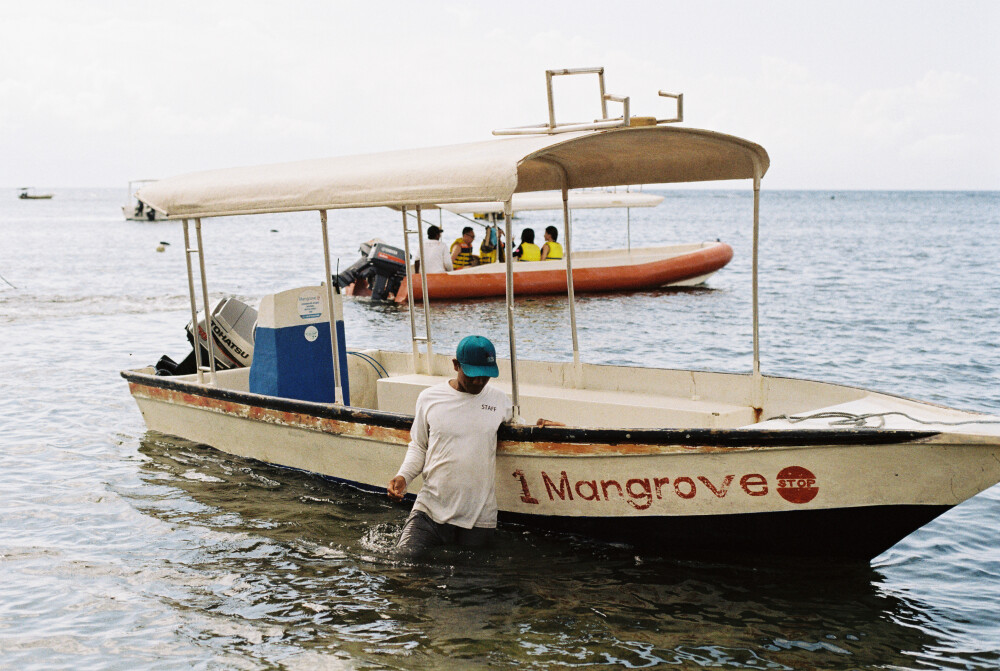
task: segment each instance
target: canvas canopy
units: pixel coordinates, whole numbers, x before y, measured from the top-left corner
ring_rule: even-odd
[[[568,194],[568,208],[574,209],[626,208],[645,207],[654,207],[664,200],[663,196],[638,192],[606,192],[602,191],[586,192],[573,191]],[[562,209],[562,192],[533,192],[531,193],[515,193],[512,198],[512,212]],[[456,214],[482,213],[503,213],[505,203],[495,202],[474,202],[472,203],[455,203],[440,206],[443,209]]]
[[[431,208],[452,203],[505,202],[515,193],[558,190],[567,185],[569,189],[665,183],[746,179],[764,175],[770,163],[764,148],[745,140],[709,131],[668,126],[655,126],[558,134],[504,137],[476,143],[199,172],[161,180],[141,188],[137,198],[172,219],[378,206]]]

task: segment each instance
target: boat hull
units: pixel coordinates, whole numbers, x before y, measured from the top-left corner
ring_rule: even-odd
[[[864,429],[813,430],[694,429],[690,430],[539,428],[502,427],[497,456],[497,496],[501,520],[632,544],[677,556],[731,552],[735,555],[774,554],[871,558],[946,510],[1000,480],[1000,448],[995,444],[960,443],[938,432]],[[301,402],[185,383],[138,372],[124,372],[149,429],[215,447],[230,454],[318,474],[371,492],[383,492],[405,455],[412,417],[402,414]],[[411,485],[411,493],[419,490],[419,479]]]
[[[692,285],[704,282],[709,276],[729,263],[733,255],[732,247],[720,241],[701,245],[686,245],[685,249],[669,248],[655,248],[637,249],[630,253],[622,250],[607,252],[581,252],[573,256],[573,283],[575,293],[645,290],[674,285]],[[497,263],[427,276],[429,298],[438,300],[496,297],[506,294],[505,264]],[[564,294],[568,291],[565,260],[514,264],[513,283],[515,296],[530,295]],[[422,280],[418,273],[413,278],[413,300],[422,300]],[[410,291],[405,278],[395,298],[396,302],[405,302]]]
[[[558,532],[590,537],[616,543],[628,543],[640,550],[663,555],[706,558],[727,562],[756,557],[823,557],[868,560],[877,556],[910,534],[950,509],[950,505],[884,505],[847,508],[721,515],[662,516],[636,519],[615,517],[593,518],[537,517],[509,514],[501,515],[504,521]]]

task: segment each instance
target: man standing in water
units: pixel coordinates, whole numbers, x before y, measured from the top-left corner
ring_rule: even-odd
[[[505,393],[494,387],[487,386],[488,380],[499,376],[494,345],[484,336],[468,336],[459,343],[453,363],[457,378],[427,388],[418,396],[409,446],[402,465],[387,487],[389,498],[401,501],[409,484],[418,475],[423,474],[423,484],[396,546],[396,551],[410,557],[417,557],[433,547],[443,545],[482,547],[491,541],[497,522],[497,507],[495,491],[495,463],[498,427],[512,418],[512,404]],[[538,419],[537,426],[560,425],[556,422]]]

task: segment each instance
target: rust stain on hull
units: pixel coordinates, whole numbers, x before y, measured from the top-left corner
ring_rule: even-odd
[[[391,444],[406,444],[409,440],[409,431],[371,425],[361,422],[343,421],[306,414],[272,409],[202,396],[166,389],[141,385],[129,382],[130,391],[135,396],[175,405],[193,407],[248,420],[314,431],[327,434],[359,438]]]
[[[129,382],[131,395],[170,404],[192,407],[253,421],[315,431],[327,434],[355,437],[390,444],[408,444],[410,436],[408,431],[355,422],[340,421],[307,414],[277,410],[172,390]],[[524,456],[628,456],[700,452],[710,453],[750,449],[710,446],[669,446],[638,443],[626,444],[578,443],[543,441],[508,441],[498,441],[497,455]]]
[[[923,441],[935,436],[937,432],[864,429],[839,430],[835,432],[820,430],[782,430],[756,431],[716,429],[612,429],[579,427],[551,428],[505,425],[500,428],[497,452],[499,456],[545,457],[600,457],[695,454],[708,455],[845,445],[872,445]],[[293,400],[279,399],[286,407],[265,407],[254,403],[254,395],[237,392],[202,394],[192,392],[189,388],[173,388],[159,382],[148,384],[130,378],[129,387],[134,396],[174,405],[200,409],[247,420],[394,445],[406,445],[409,441],[409,427],[413,419],[404,415],[352,408],[314,410],[304,407],[298,411]]]

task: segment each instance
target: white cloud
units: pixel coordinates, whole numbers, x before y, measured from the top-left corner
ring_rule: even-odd
[[[866,91],[859,96],[848,114],[849,128],[870,140],[878,142],[899,141],[915,134],[934,133],[943,128],[958,126],[970,120],[969,108],[979,99],[976,80],[970,76],[958,73],[931,71],[918,81],[886,89]]]

